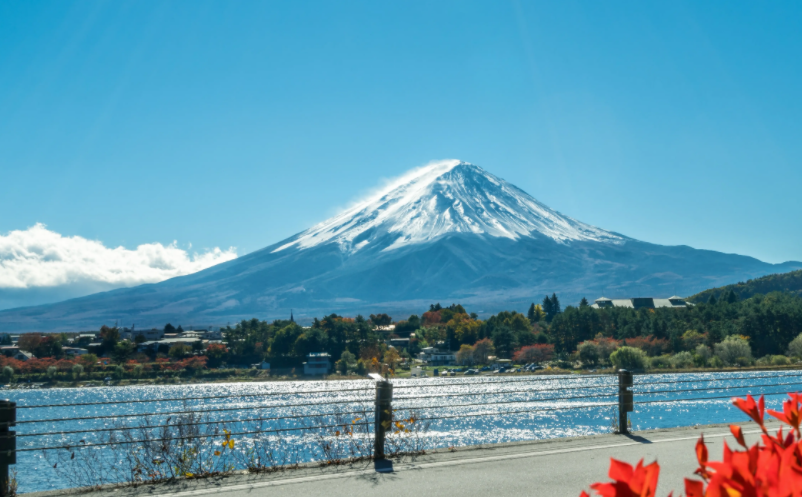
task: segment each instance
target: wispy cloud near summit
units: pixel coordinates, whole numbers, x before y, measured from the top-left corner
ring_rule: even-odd
[[[154,283],[178,276],[189,274],[238,257],[234,247],[223,250],[216,248],[199,253],[191,253],[178,247],[176,242],[165,246],[160,243],[141,244],[133,250],[122,247],[109,248],[99,241],[90,240],[77,236],[64,236],[48,229],[42,224],[37,224],[25,230],[16,230],[0,236],[0,289],[31,289],[90,283],[98,283],[108,287],[126,287],[146,283]]]

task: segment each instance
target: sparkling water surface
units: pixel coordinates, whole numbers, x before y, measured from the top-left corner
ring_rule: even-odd
[[[58,447],[107,442],[110,428],[139,427],[145,418],[153,426],[180,412],[200,412],[204,422],[219,421],[235,433],[254,428],[244,420],[260,419],[259,426],[268,429],[286,429],[302,426],[325,426],[354,421],[373,421],[374,382],[368,380],[342,381],[287,381],[283,382],[8,390],[5,396],[20,406],[52,406],[18,409],[17,421],[42,420],[35,423],[21,423],[16,427],[18,448]],[[413,413],[429,427],[420,434],[429,448],[435,448],[609,433],[617,419],[618,379],[614,376],[491,376],[393,380],[393,406],[399,418]],[[802,373],[795,371],[635,375],[634,384],[635,411],[629,415],[633,431],[651,429],[745,421],[746,416],[730,404],[733,396],[766,394],[766,407],[779,408],[786,392],[802,390]],[[58,476],[50,458],[41,450],[18,452],[16,470],[21,493],[66,488],[69,484]],[[281,436],[298,448],[301,460],[314,460],[315,452],[309,448],[315,441],[312,434],[288,431]],[[241,446],[258,439],[258,434],[234,435]],[[96,450],[103,456],[113,457],[112,450],[102,446],[77,450]],[[102,405],[70,405],[100,402],[110,402]],[[130,401],[165,399],[157,402],[134,402]],[[294,415],[291,419],[269,419]],[[50,435],[25,436],[38,433]]]

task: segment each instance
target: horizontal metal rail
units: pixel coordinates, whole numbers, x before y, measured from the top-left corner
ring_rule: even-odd
[[[553,401],[572,400],[594,398],[601,398],[618,397],[618,392],[612,394],[598,395],[590,395],[570,397],[551,398],[539,399],[523,399],[488,403],[484,402],[478,403],[454,404],[448,405],[442,405],[415,407],[394,407],[394,410],[419,409],[439,409],[474,406],[498,405],[522,403],[529,403]]]
[[[226,395],[195,397],[152,399],[143,399],[112,401],[62,404],[17,405],[17,409],[51,408],[64,407],[106,405],[144,403],[169,402],[177,402],[193,400],[232,399],[237,399],[245,397],[262,397],[286,395],[314,394],[319,393],[328,393],[335,394],[345,392],[358,392],[373,391],[373,383],[365,388],[360,388],[336,390],[319,390],[288,392],[272,392],[248,394],[236,395]]]
[[[729,378],[717,378],[705,379],[683,380],[667,381],[653,382],[634,382],[633,387],[661,384],[693,383],[700,382],[718,381],[723,380],[730,381],[743,380],[766,379],[772,378],[781,379],[787,378],[802,377],[802,373],[798,375],[781,375],[759,376],[752,376]]]
[[[373,398],[353,400],[341,401],[334,401],[318,403],[284,404],[277,404],[253,406],[224,408],[218,409],[192,410],[125,414],[101,416],[93,416],[66,418],[40,419],[34,420],[19,420],[15,422],[16,425],[38,423],[76,421],[82,420],[109,419],[156,416],[167,416],[185,414],[201,414],[213,412],[219,412],[247,410],[314,406],[338,404],[353,404],[367,402],[374,402]]]
[[[643,401],[639,401],[635,402],[636,406],[640,404],[662,403],[677,402],[692,402],[706,400],[728,399],[732,399],[734,397],[731,395],[724,396],[702,397],[695,398],[673,399],[663,399]],[[763,396],[774,395],[785,395],[788,393],[783,391],[784,392],[762,392],[758,395],[765,395]]]
[[[785,386],[792,385],[802,385],[802,380],[797,382],[789,383],[755,385],[735,386],[719,386],[721,387],[712,386],[700,388],[673,390],[665,390],[647,391],[643,392],[635,391],[632,393],[640,395],[649,395],[667,393],[680,393],[698,391],[725,390],[736,390],[757,388]]]
[[[502,379],[495,382],[491,377],[491,381],[478,381],[460,382],[447,380],[441,383],[421,383],[410,385],[403,385],[393,384],[394,390],[410,388],[428,388],[467,385],[476,385],[502,383],[516,383],[539,382],[554,381],[579,380],[589,378],[607,378],[616,379],[616,375],[611,373],[602,375],[564,375],[554,378],[550,377],[548,378],[538,375]],[[487,376],[477,376],[473,379],[480,380],[487,378]],[[435,376],[428,379],[440,379]]]
[[[447,419],[484,416],[503,415],[525,413],[543,412],[576,409],[594,408],[603,407],[617,406],[619,403],[605,403],[601,404],[596,404],[577,406],[571,406],[554,408],[532,409],[509,411],[490,411],[482,413],[478,413],[464,414],[444,416],[424,418],[420,418],[419,421],[429,421]]]
[[[598,389],[601,388],[617,388],[617,385],[607,385],[603,386],[595,386],[573,387],[546,389],[505,390],[501,391],[482,392],[472,393],[437,394],[432,395],[410,396],[396,397],[392,400],[418,399],[429,398],[438,398],[457,397],[468,396],[491,395],[496,395],[512,393],[534,393],[558,391],[573,390]]]
[[[68,445],[45,447],[37,447],[17,449],[16,452],[25,452],[42,450],[73,449],[93,447],[122,445],[133,444],[142,444],[160,442],[178,442],[192,439],[209,438],[225,436],[224,434],[217,433],[212,434],[185,436],[178,437],[146,440],[128,440],[99,443]],[[298,427],[269,430],[248,431],[226,434],[229,436],[272,433],[308,430],[330,428],[340,428],[346,426],[368,426],[373,423],[356,423],[358,424],[346,425],[341,424],[304,427]]]
[[[373,414],[372,410],[346,412],[340,413],[329,413],[309,415],[309,414],[290,416],[273,417],[251,418],[238,420],[234,419],[181,423],[181,426],[196,426],[214,424],[231,424],[261,421],[274,421],[288,419],[311,418],[338,416],[362,415],[366,417]],[[89,428],[82,430],[36,433],[16,433],[17,438],[23,437],[46,436],[74,434],[82,434],[100,432],[127,431],[170,428],[169,424],[161,425],[130,426],[111,428]]]

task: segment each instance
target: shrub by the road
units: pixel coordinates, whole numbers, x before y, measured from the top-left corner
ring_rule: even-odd
[[[701,479],[685,479],[685,493],[687,497],[802,497],[802,434],[800,430],[802,395],[789,392],[790,400],[785,401],[782,411],[766,411],[791,429],[786,435],[781,427],[775,436],[771,436],[764,424],[765,405],[763,396],[756,402],[750,394],[744,399],[735,399],[733,403],[759,425],[762,431],[762,440],[750,447],[746,444],[741,426],[731,425],[730,429],[742,450],[732,450],[725,444],[723,461],[710,461],[703,436],[698,441],[696,447],[696,457],[699,467],[695,472]],[[655,497],[660,468],[657,461],[644,466],[642,458],[634,468],[627,463],[612,459],[609,474],[613,482],[594,483],[590,486],[597,495],[604,497]],[[584,490],[579,497],[590,497]]]

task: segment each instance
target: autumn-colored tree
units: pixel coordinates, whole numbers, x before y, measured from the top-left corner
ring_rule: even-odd
[[[487,364],[488,360],[488,357],[495,354],[495,350],[494,345],[492,340],[488,338],[477,341],[473,348],[473,357],[474,363],[481,364]]]
[[[650,356],[657,356],[671,352],[671,346],[668,340],[655,338],[652,334],[646,337],[640,336],[624,340],[624,345],[637,348],[642,350]]]
[[[206,355],[209,359],[208,363],[209,367],[219,367],[228,351],[228,350],[224,344],[214,343],[208,345],[205,351]]]
[[[540,363],[550,360],[554,355],[554,345],[550,344],[538,344],[536,345],[526,346],[516,351],[513,357],[513,361],[517,363]]]
[[[42,339],[42,334],[38,333],[26,333],[19,336],[17,345],[20,349],[27,352],[33,353],[39,345]]]
[[[462,344],[459,350],[456,354],[455,358],[457,363],[461,365],[472,365],[474,362],[474,347],[466,344]]]
[[[426,311],[422,316],[422,325],[426,327],[431,326],[437,325],[441,322],[441,318],[440,311]]]
[[[384,362],[394,371],[397,367],[398,363],[400,363],[402,359],[400,355],[396,349],[390,348],[385,352],[384,357]]]
[[[364,345],[360,351],[360,358],[366,363],[364,364],[369,364],[374,358],[378,359],[383,355],[378,345],[379,344],[369,344]]]

